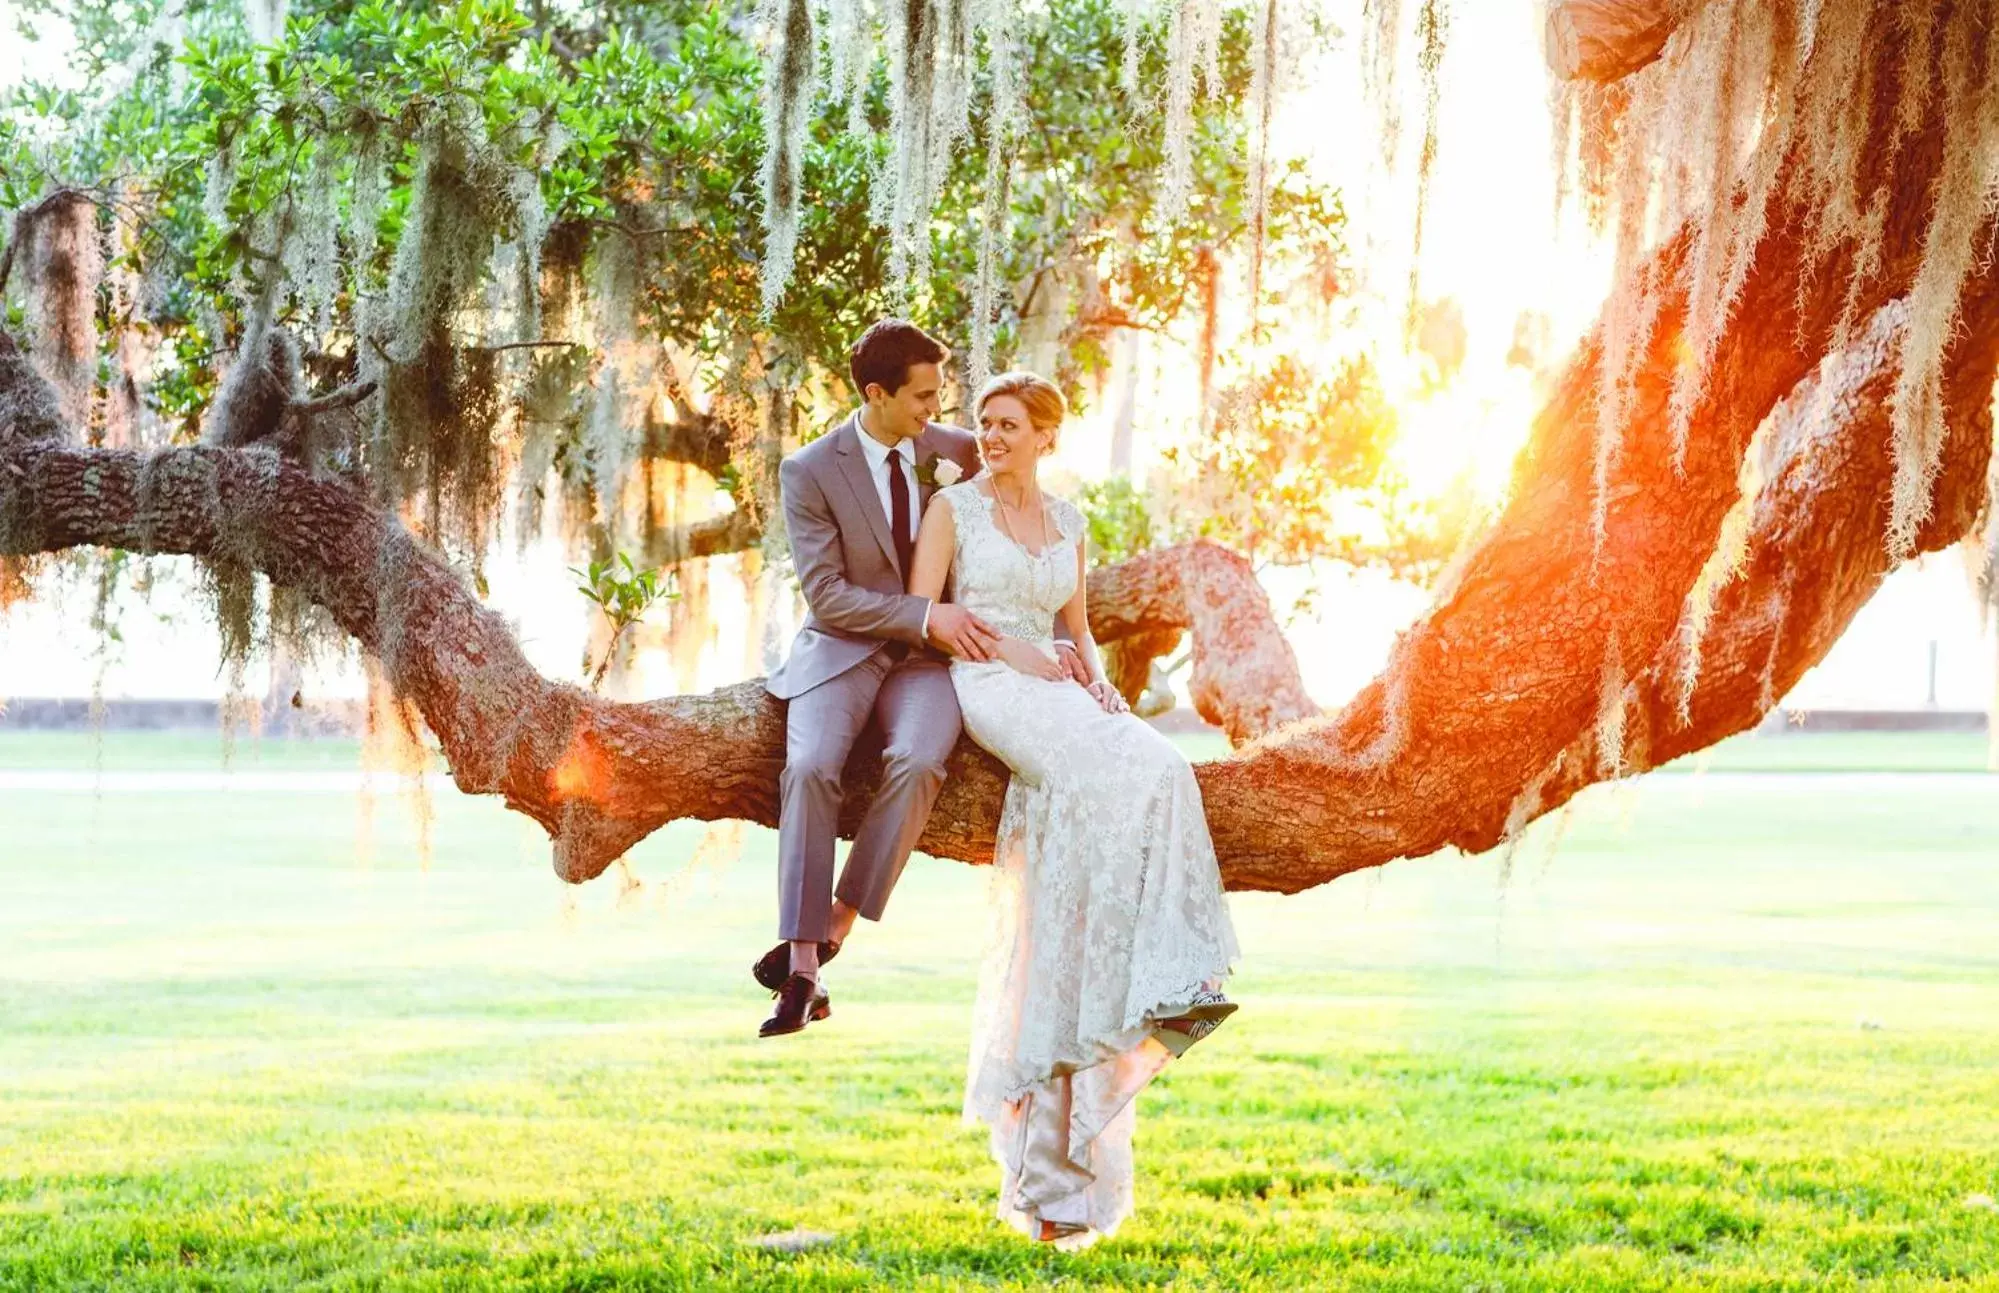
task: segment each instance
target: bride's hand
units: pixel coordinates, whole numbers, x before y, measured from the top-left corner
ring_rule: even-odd
[[[1027,675],[1049,681],[1065,681],[1068,677],[1066,669],[1055,658],[1026,641],[1015,638],[1003,638],[998,646],[997,657],[1014,669]]]
[[[1087,689],[1089,693],[1107,713],[1115,714],[1128,712],[1129,706],[1125,699],[1112,684],[1106,681],[1090,683]]]

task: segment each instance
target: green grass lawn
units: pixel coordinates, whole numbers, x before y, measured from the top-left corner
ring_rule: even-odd
[[[1998,1287],[1999,1138],[1999,783],[1984,777],[1664,777],[1586,797],[1559,838],[1546,822],[1509,861],[1447,857],[1398,864],[1298,896],[1237,895],[1243,1013],[1164,1076],[1140,1102],[1138,1213],[1115,1239],[1074,1257],[1030,1246],[991,1218],[997,1171],[957,1115],[985,890],[980,871],[918,859],[881,926],[865,928],[829,974],[836,1016],[796,1039],[755,1039],[767,1003],[745,974],[771,934],[773,836],[674,826],[634,853],[641,889],[560,886],[534,828],[487,800],[437,801],[426,864],[402,804],[318,792],[0,792],[0,1288],[670,1288],[1075,1287],[1480,1289]],[[216,745],[191,738],[0,736],[0,767],[207,768]],[[1978,766],[1934,738],[1825,754],[1823,766]],[[343,767],[329,747],[239,746],[232,767]],[[833,1236],[825,1247],[789,1255],[752,1242],[798,1226]]]

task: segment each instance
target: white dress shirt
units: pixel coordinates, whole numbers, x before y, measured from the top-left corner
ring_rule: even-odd
[[[919,531],[921,518],[921,501],[915,467],[916,446],[914,440],[901,440],[893,449],[885,445],[868,432],[857,413],[855,427],[882,510],[882,514],[893,534],[894,515],[886,466],[893,455],[904,476],[909,498],[910,524],[909,538],[913,542]],[[926,604],[923,622],[923,633],[927,640],[930,609]],[[912,572],[902,571],[906,582]]]
[[[856,429],[881,506],[884,519],[893,527],[893,510],[886,465],[890,456],[896,456],[908,489],[910,516],[909,538],[913,541],[919,531],[920,521],[920,504],[919,485],[915,471],[915,446],[912,440],[901,441],[892,449],[875,438],[857,422]]]

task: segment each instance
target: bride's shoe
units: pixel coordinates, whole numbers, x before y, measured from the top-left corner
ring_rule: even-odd
[[[1175,1058],[1182,1056],[1195,1043],[1213,1033],[1225,1020],[1239,1009],[1238,1004],[1230,1001],[1219,991],[1205,990],[1197,994],[1187,1009],[1171,1017],[1155,1020],[1155,1036]]]

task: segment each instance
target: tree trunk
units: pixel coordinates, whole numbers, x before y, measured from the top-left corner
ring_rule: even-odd
[[[1515,498],[1434,608],[1401,638],[1386,671],[1336,718],[1293,726],[1215,767],[1203,782],[1218,847],[1242,884],[1290,890],[1365,866],[1453,847],[1476,853],[1499,843],[1561,754],[1594,725],[1602,677],[1614,643],[1625,672],[1656,657],[1679,623],[1681,607],[1737,494],[1737,470],[1753,429],[1822,357],[1848,298],[1850,248],[1815,261],[1800,243],[1798,212],[1772,210],[1766,237],[1715,351],[1704,395],[1694,411],[1683,470],[1675,471],[1667,405],[1683,334],[1685,233],[1663,248],[1647,267],[1648,281],[1667,284],[1656,330],[1639,369],[1623,447],[1609,479],[1607,536],[1598,552],[1591,520],[1599,347],[1586,343],[1538,419],[1517,471]],[[1941,149],[1941,127],[1911,137],[1880,181],[1895,197],[1878,269],[1851,294],[1862,318],[1906,291],[1919,261]],[[1969,382],[1990,381],[1991,361],[1965,353]],[[1798,638],[1781,645],[1786,654],[1825,648]]]

